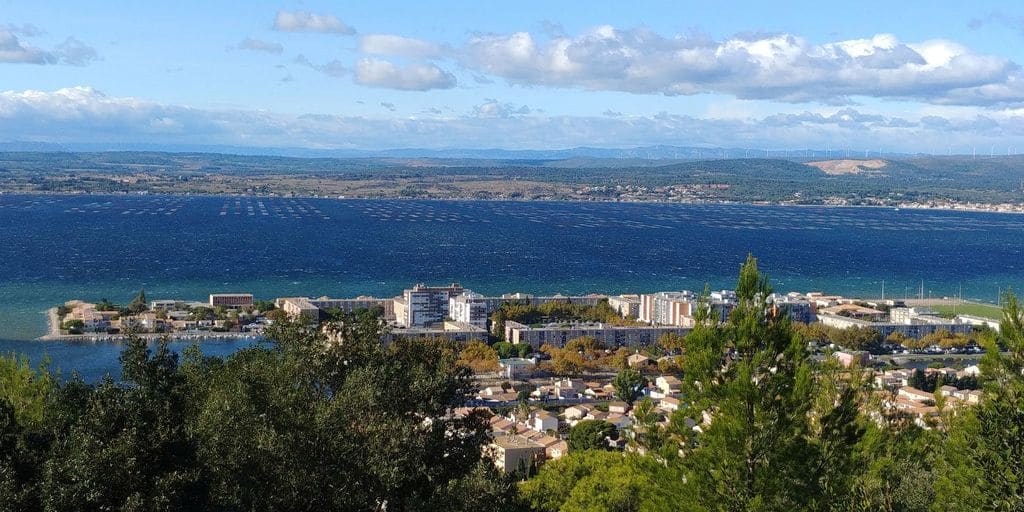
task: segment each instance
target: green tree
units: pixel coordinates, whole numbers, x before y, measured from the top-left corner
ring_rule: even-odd
[[[259,313],[264,314],[275,309],[276,307],[273,301],[259,300],[255,301],[253,306],[255,310]]]
[[[867,374],[855,366],[848,369],[843,367],[836,358],[828,357],[817,368],[816,383],[810,415],[811,425],[808,438],[814,453],[807,461],[814,465],[808,469],[816,477],[815,488],[807,503],[811,510],[850,510],[855,508],[860,500],[854,493],[864,466],[864,458],[859,456],[860,444],[864,437],[867,421],[860,415],[860,408],[863,404],[862,398],[869,392],[870,384]]]
[[[1000,325],[999,341],[991,335],[983,342],[987,350],[981,362],[984,395],[981,404],[963,409],[953,419],[942,463],[942,469],[936,488],[938,496],[937,503],[947,510],[1024,510],[1024,428],[1024,314],[1015,295],[1009,291],[1004,298],[1003,318]],[[1006,354],[999,352],[1000,345],[1005,348]]]
[[[537,475],[521,485],[523,499],[532,510],[545,512],[574,511],[661,511],[698,510],[689,500],[683,485],[682,475],[676,467],[667,466],[650,457],[615,452],[585,451],[571,453],[561,459],[549,462],[542,467]]]
[[[711,424],[697,437],[676,429],[693,448],[684,460],[689,484],[702,508],[718,510],[788,510],[802,508],[815,493],[816,477],[807,470],[813,463],[814,450],[808,438],[813,379],[802,339],[794,333],[785,315],[774,315],[766,302],[771,291],[766,278],[758,272],[756,260],[750,255],[741,269],[736,291],[738,301],[724,328],[705,317],[697,319],[697,326],[688,337],[688,352],[684,367],[691,406],[675,413],[690,417],[693,422],[702,422],[702,412],[711,416]]]
[[[637,403],[633,411],[634,422],[630,429],[632,434],[630,442],[634,448],[639,448],[646,453],[658,453],[669,448],[666,430],[661,423],[663,418],[660,412],[656,410],[652,400],[646,397]],[[668,454],[670,458],[673,454]]]
[[[459,362],[478,373],[489,372],[494,372],[500,370],[498,353],[491,347],[481,341],[473,340],[463,346],[460,352]]]
[[[669,332],[658,337],[657,342],[657,346],[670,353],[681,353],[685,348],[685,337],[675,333]]]
[[[591,450],[610,450],[608,439],[617,439],[618,435],[616,427],[610,423],[602,420],[581,420],[571,428],[569,436],[568,444],[570,451]]]
[[[70,333],[73,334],[78,334],[82,333],[85,327],[85,322],[80,319],[74,319],[65,321],[62,327]]]
[[[92,510],[158,511],[163,510],[294,511],[317,510],[494,510],[516,510],[516,487],[481,456],[481,446],[489,439],[487,419],[479,412],[455,414],[471,387],[470,371],[458,362],[459,345],[445,340],[397,340],[385,348],[381,343],[383,321],[373,313],[339,317],[332,327],[337,343],[330,343],[315,325],[283,321],[267,331],[271,342],[244,349],[224,359],[203,356],[197,346],[187,349],[182,364],[163,340],[152,347],[132,337],[121,355],[122,377],[88,385],[75,377],[60,385],[44,369],[35,374],[26,364],[0,358],[0,510],[35,511]]]
[[[620,371],[612,381],[616,396],[620,399],[631,405],[642,396],[648,382],[646,378],[637,369],[628,368]]]
[[[186,433],[183,380],[177,369],[177,357],[162,341],[153,352],[142,339],[131,337],[121,358],[126,386],[121,386],[108,379],[87,393],[82,411],[69,426],[69,430],[54,441],[51,458],[47,461],[41,493],[45,509],[51,510],[175,510],[202,508],[206,502],[206,480],[197,463],[195,444]]]
[[[148,310],[148,302],[144,290],[140,290],[140,291],[129,304],[126,309],[128,314],[138,314]]]

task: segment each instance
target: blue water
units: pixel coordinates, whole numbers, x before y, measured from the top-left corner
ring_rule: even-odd
[[[61,380],[69,380],[76,375],[88,382],[94,382],[108,376],[116,380],[121,378],[121,369],[118,358],[125,344],[119,342],[83,342],[35,341],[31,342],[11,340],[0,340],[0,355],[20,354],[28,356],[34,366],[46,361],[50,370],[58,374]],[[209,356],[224,357],[240,349],[256,345],[257,341],[250,339],[205,341],[200,345],[203,355]],[[184,350],[193,345],[194,341],[173,341],[168,344],[170,349],[179,354],[179,361]]]
[[[287,295],[394,296],[414,282],[443,283],[457,281],[481,293],[614,293],[733,286],[737,270],[748,252],[754,252],[778,290],[812,290],[878,296],[884,279],[888,296],[917,295],[923,279],[926,296],[954,295],[962,287],[964,297],[994,302],[1000,288],[1024,289],[1024,215],[854,208],[594,203],[361,200],[146,196],[4,196],[0,197],[0,340],[0,351],[19,350],[37,358],[44,350],[65,370],[95,366],[116,356],[116,347],[25,342],[45,332],[44,310],[71,298],[125,302],[143,288],[149,298],[203,299],[213,292],[251,292],[264,299]]]

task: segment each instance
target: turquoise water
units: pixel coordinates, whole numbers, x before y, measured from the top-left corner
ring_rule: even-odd
[[[1,349],[42,353],[37,342],[26,342],[45,332],[44,310],[69,299],[128,301],[142,288],[149,298],[204,299],[210,292],[249,292],[266,299],[285,295],[394,296],[414,282],[443,283],[457,281],[481,293],[612,293],[733,286],[736,272],[748,252],[756,254],[778,290],[819,290],[854,295],[878,295],[884,279],[888,296],[917,295],[923,279],[926,296],[954,295],[962,288],[964,297],[994,302],[999,289],[1024,287],[1024,216],[984,213],[849,208],[599,203],[363,200],[148,196],[0,196],[0,329]],[[98,347],[58,349],[50,344],[47,352],[66,369],[82,363],[72,352],[97,353]]]

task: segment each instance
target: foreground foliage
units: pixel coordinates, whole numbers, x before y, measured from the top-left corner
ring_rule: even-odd
[[[26,377],[23,363],[15,366],[21,387],[4,386],[0,401],[0,510],[507,510],[513,506],[514,488],[481,458],[480,446],[487,437],[487,424],[480,416],[453,417],[447,413],[462,402],[471,371],[458,364],[458,347],[442,341],[401,340],[384,349],[379,343],[379,320],[368,316],[339,323],[344,343],[328,346],[317,333],[300,324],[284,324],[271,334],[274,344],[243,350],[226,359],[206,358],[194,349],[182,361],[162,343],[151,349],[141,340],[130,340],[122,356],[123,380],[88,385],[76,379],[57,387],[45,371]]]

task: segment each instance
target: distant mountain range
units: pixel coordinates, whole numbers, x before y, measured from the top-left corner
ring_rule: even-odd
[[[317,149],[290,147],[254,147],[219,145],[98,144],[60,144],[44,142],[15,141],[0,143],[0,152],[91,152],[132,151],[186,153],[209,153],[254,156],[258,155],[309,158],[427,158],[450,159],[528,160],[605,159],[662,160],[694,160],[752,158],[787,158],[797,160],[809,159],[879,157],[878,152],[860,153],[826,149],[777,150],[660,145],[629,148],[605,148],[585,147],[545,150],[518,150],[494,148],[454,148],[442,149],[402,148],[375,150],[349,149]],[[885,159],[912,156],[904,153],[884,153]]]

